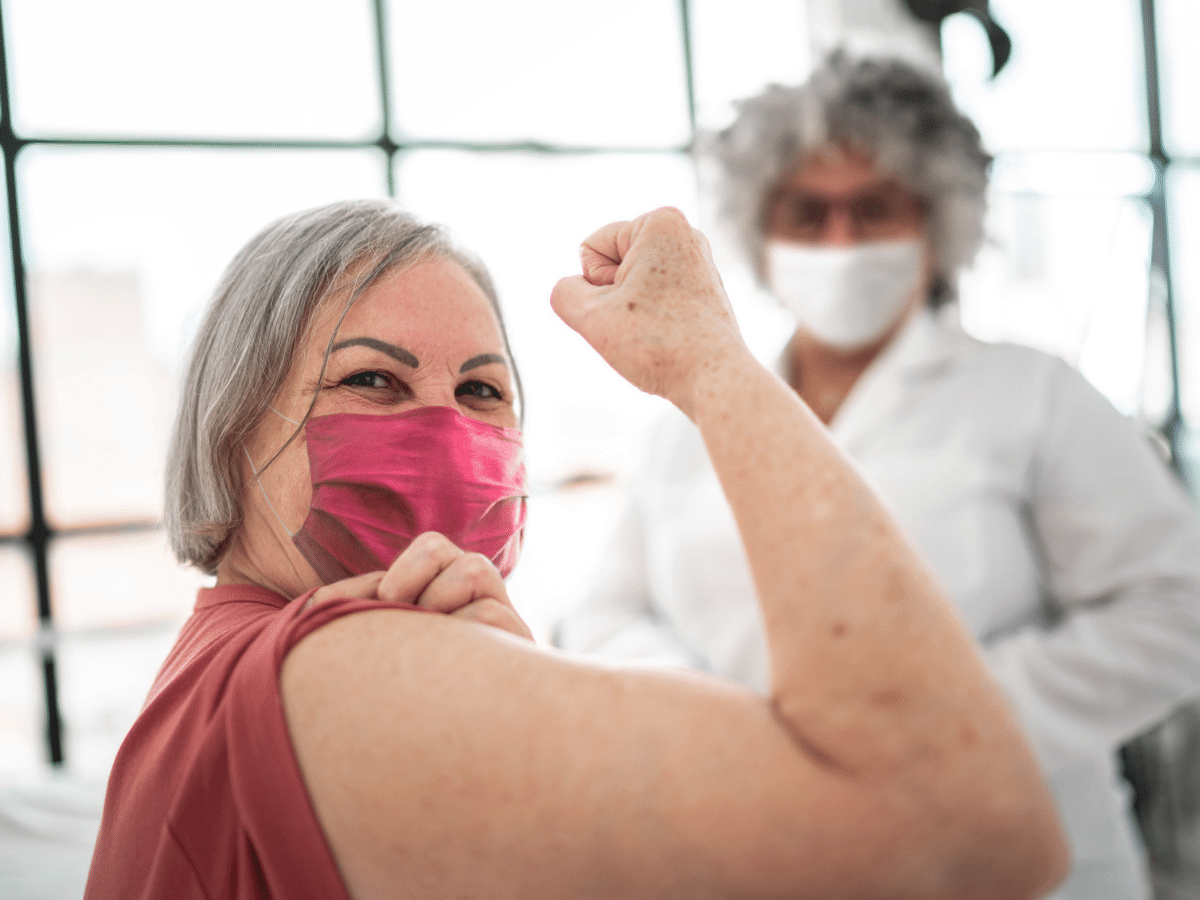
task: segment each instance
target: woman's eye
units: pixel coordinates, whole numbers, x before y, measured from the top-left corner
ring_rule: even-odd
[[[488,400],[503,400],[502,392],[490,384],[478,381],[470,381],[457,386],[455,393],[455,397],[464,397]]]
[[[341,381],[342,385],[376,389],[384,389],[392,387],[390,379],[385,375],[381,373],[373,371],[367,371],[354,374]]]

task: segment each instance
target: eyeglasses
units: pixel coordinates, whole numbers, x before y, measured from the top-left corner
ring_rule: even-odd
[[[898,236],[912,231],[924,222],[926,205],[910,192],[896,184],[885,184],[846,196],[832,196],[786,187],[780,188],[772,194],[767,211],[767,232],[775,236],[802,242],[818,242],[825,233],[832,215],[838,213],[847,218],[854,237],[864,240],[875,240]]]

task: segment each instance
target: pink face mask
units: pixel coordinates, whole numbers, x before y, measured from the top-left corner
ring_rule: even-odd
[[[526,515],[526,495],[522,437],[519,429],[499,427],[471,419],[448,407],[430,406],[391,415],[335,414],[309,419],[305,425],[313,493],[308,517],[292,540],[325,583],[387,568],[419,533],[438,531],[463,550],[483,553],[506,578],[519,557]]]

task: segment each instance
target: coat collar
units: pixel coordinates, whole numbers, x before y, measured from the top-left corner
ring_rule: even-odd
[[[936,312],[924,309],[915,314],[891,343],[872,363],[852,389],[830,425],[830,431],[839,444],[851,453],[906,410],[917,399],[914,387],[950,367],[977,342],[963,332],[957,318],[957,308],[952,307]]]

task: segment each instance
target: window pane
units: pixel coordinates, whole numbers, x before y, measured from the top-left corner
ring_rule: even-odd
[[[584,600],[604,562],[604,553],[626,498],[617,479],[580,485],[535,494],[529,499],[528,521],[521,561],[506,583],[509,596],[538,641],[544,645],[552,640],[554,626]]]
[[[37,610],[33,574],[28,556],[22,547],[13,545],[0,545],[0,643],[25,640],[33,637],[37,629]]]
[[[373,22],[368,0],[210,0],[204,3],[165,3],[155,0],[4,0],[4,11],[16,130],[23,134],[228,137],[357,138],[376,133],[381,125]]]
[[[35,371],[48,517],[60,526],[128,519],[157,519],[160,510],[162,462],[182,357],[200,311],[225,265],[246,240],[276,216],[337,199],[385,194],[384,158],[374,151],[286,152],[135,150],[71,150],[38,147],[23,154],[19,168],[35,349]]]
[[[388,0],[388,18],[392,107],[397,136],[444,140],[497,141],[535,140],[576,145],[649,147],[681,145],[689,139],[681,31],[677,0],[610,0],[592,3],[533,0],[519,4],[464,0]]]
[[[64,722],[64,753],[71,774],[81,780],[93,781],[106,779],[117,749],[140,711],[154,678],[174,642],[178,624],[121,632],[66,635],[58,640],[57,653],[61,712]]]
[[[61,537],[51,545],[50,568],[55,624],[60,631],[119,628],[164,623],[179,624],[190,614],[198,587],[212,580],[198,571],[177,563],[170,551],[163,530],[109,535]]]
[[[1013,149],[1085,149],[1144,150],[1146,143],[1144,73],[1138,0],[994,0],[989,7],[1014,40],[1011,61],[994,81],[988,79],[991,71],[990,49],[978,23],[965,14],[951,17],[943,25],[944,66],[958,101],[981,129],[986,146],[993,151]]]
[[[40,656],[31,641],[0,642],[0,708],[0,782],[29,781],[48,771],[45,731],[45,717]]]
[[[1170,153],[1195,156],[1200,154],[1200,55],[1196,54],[1195,41],[1200,32],[1200,5],[1194,0],[1155,0],[1159,40],[1159,71],[1162,90],[1164,125],[1164,139]]]
[[[165,533],[156,530],[142,533],[60,538],[52,545],[50,559],[56,629],[60,703],[64,721],[65,753],[72,773],[86,779],[105,777],[118,746],[144,702],[146,693],[178,630],[194,605],[197,588],[213,579],[175,562],[167,546]]]
[[[17,325],[13,294],[9,235],[7,216],[2,216],[0,226],[0,293],[0,534],[21,532],[28,528],[29,515],[23,416],[18,365]],[[0,175],[0,189],[4,180]]]
[[[34,573],[23,547],[0,544],[0,686],[0,785],[43,773],[46,768],[46,712],[42,691],[41,657],[37,652],[37,603],[34,592]]]
[[[526,388],[526,450],[534,490],[584,469],[619,470],[627,464],[633,447],[632,430],[657,410],[659,402],[630,386],[554,314],[549,305],[550,291],[559,278],[579,272],[578,244],[599,226],[671,203],[695,218],[695,182],[690,165],[682,155],[587,155],[551,156],[423,151],[405,155],[398,174],[401,198],[417,212],[449,225],[482,257],[496,279],[515,356]]]
[[[34,579],[28,556],[20,547],[0,544],[0,782],[6,783],[45,772],[46,765],[45,724],[40,662],[34,637],[37,633]]]
[[[1176,306],[1176,318],[1183,413],[1194,428],[1200,425],[1200,170],[1193,168],[1176,168],[1168,175],[1168,190],[1171,203],[1168,212],[1172,230],[1171,259]]]
[[[735,114],[733,101],[756,94],[769,83],[796,84],[805,78],[811,66],[807,24],[803,17],[804,7],[795,0],[745,0],[736,4],[721,0],[692,0],[691,9],[694,78],[698,123],[705,128],[720,128],[729,123]]]
[[[1141,414],[1146,375],[1148,271],[1151,222],[1143,201],[1107,192],[1101,188],[1121,181],[1118,165],[1106,183],[1090,188],[1077,176],[1096,160],[1065,156],[1061,171],[1037,165],[997,165],[987,225],[990,240],[962,282],[962,316],[966,330],[986,340],[1011,340],[1055,353],[1077,367],[1125,414]],[[1136,187],[1131,169],[1124,187]],[[1078,169],[1074,181],[1065,174],[1068,168]]]

